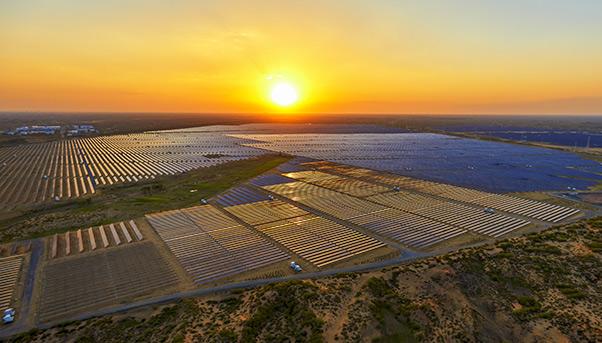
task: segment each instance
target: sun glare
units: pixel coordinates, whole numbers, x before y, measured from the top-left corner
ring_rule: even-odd
[[[299,97],[297,89],[292,85],[288,83],[284,82],[279,82],[274,85],[271,89],[270,93],[270,97],[273,103],[284,107],[292,105],[297,102]]]

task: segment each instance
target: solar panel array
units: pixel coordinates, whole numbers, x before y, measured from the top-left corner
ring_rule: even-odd
[[[355,171],[351,168],[321,163],[323,164],[308,164],[313,168],[317,168],[322,170],[361,178],[366,181],[382,184],[386,184],[421,193],[428,196],[436,196],[443,200],[450,199],[470,205],[494,209],[538,220],[553,222],[558,222],[579,213],[577,209],[506,195],[490,193],[477,190],[395,175],[379,173],[365,169],[359,169]]]
[[[0,313],[1,313],[10,306],[16,289],[16,285],[20,274],[23,262],[23,257],[19,255],[4,258],[0,258]]]
[[[142,241],[144,237],[134,221],[131,220],[127,222],[122,222],[76,230],[54,235],[50,240],[50,245],[49,254],[51,259],[84,253],[106,248],[120,246],[131,243]]]
[[[241,186],[232,189],[222,194],[218,195],[216,201],[219,205],[224,206],[231,206],[243,204],[251,202],[266,200],[268,199],[266,195],[248,187]]]
[[[467,230],[433,220],[387,207],[382,205],[327,189],[302,182],[292,182],[292,183],[264,186],[265,189],[340,219],[354,223],[388,238],[393,239],[410,246],[419,247],[427,247],[462,234]]]
[[[386,207],[367,201],[344,194],[331,190],[302,182],[293,182],[289,183],[262,187],[267,190],[289,198],[300,203],[336,217],[345,220],[370,213],[386,210]]]
[[[294,181],[291,179],[283,176],[279,174],[263,174],[252,179],[250,182],[252,184],[259,187],[263,186],[289,182]],[[283,167],[282,163],[279,167]],[[284,162],[286,163],[284,164],[288,163],[290,162]]]
[[[146,218],[181,264],[198,285],[206,282],[269,265],[289,258],[289,256],[257,233],[241,225],[211,205],[204,205],[195,207],[146,215]]]
[[[445,223],[467,229],[482,234],[498,237],[529,224],[529,221],[522,219],[499,214],[486,212],[481,208],[477,208],[426,196],[419,195],[405,192],[394,192],[396,193],[380,194],[367,199],[390,207],[395,208],[429,218]]]
[[[77,197],[95,192],[94,180],[91,178],[77,140],[65,141],[0,148],[0,207],[9,207],[20,204],[39,202],[52,199],[56,196],[63,198]]]
[[[384,186],[355,179],[351,179],[317,171],[301,171],[297,172],[282,174],[289,178],[306,182],[354,196],[359,197],[363,197],[385,192],[390,190],[390,188]]]
[[[10,208],[16,205],[44,202],[56,198],[75,198],[95,192],[98,185],[140,181],[162,175],[172,175],[198,168],[211,166],[230,161],[243,159],[262,154],[260,150],[239,145],[242,140],[218,134],[207,133],[174,134],[166,133],[144,133],[136,134],[80,138],[37,144],[22,145],[0,148],[0,208]]]
[[[278,200],[264,201],[250,203],[234,206],[225,207],[226,210],[247,223],[252,225],[263,224],[279,220],[292,218],[308,214],[309,213],[294,205]]]
[[[44,322],[53,320],[84,311],[127,301],[178,285],[179,280],[175,272],[153,244],[149,242],[143,242],[116,249],[107,249],[73,258],[56,259],[49,261],[43,270],[43,279],[41,283],[41,294],[39,306],[39,321]]]
[[[419,248],[425,248],[444,241],[461,235],[467,232],[466,230],[416,215],[395,210],[387,210],[373,214],[369,214],[350,219],[349,221],[355,224],[366,228],[382,236],[396,240],[406,245]]]
[[[256,228],[295,253],[305,260],[320,268],[385,246],[385,244],[371,237],[329,220],[312,214],[309,214],[301,217],[273,222],[256,226]]]
[[[248,146],[319,160],[324,160],[424,179],[494,192],[512,192],[554,190],[565,190],[568,186],[583,189],[594,185],[602,179],[602,165],[569,152],[503,143],[462,138],[439,134],[425,133],[336,134],[245,134],[241,133],[232,136],[256,141]]]
[[[375,239],[349,228],[324,218],[319,217],[289,203],[278,200],[270,200],[225,207],[226,210],[267,235],[304,259],[318,267],[323,267],[381,247],[386,245]]]

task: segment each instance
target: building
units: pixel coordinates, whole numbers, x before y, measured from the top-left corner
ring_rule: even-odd
[[[35,125],[31,126],[25,126],[16,128],[14,131],[7,133],[15,135],[23,135],[42,134],[53,135],[60,131],[61,126],[50,126],[46,125],[44,126]]]
[[[98,133],[98,130],[92,125],[87,124],[83,124],[81,125],[72,125],[70,129],[67,132],[67,136],[74,136],[87,134]]]

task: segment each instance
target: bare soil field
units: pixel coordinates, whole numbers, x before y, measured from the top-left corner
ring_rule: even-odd
[[[598,205],[602,205],[602,193],[600,192],[594,192],[590,193],[583,193],[579,194],[579,198],[583,201],[591,204]]]

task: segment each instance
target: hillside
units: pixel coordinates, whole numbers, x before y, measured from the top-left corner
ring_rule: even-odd
[[[71,323],[42,331],[33,331],[15,338],[12,342],[124,342],[185,342],[324,341],[371,341],[375,342],[458,341],[594,342],[602,339],[602,217],[501,242],[495,245],[468,249],[375,272],[345,274],[323,279],[272,284],[260,288],[182,301],[176,304],[124,314]]]

